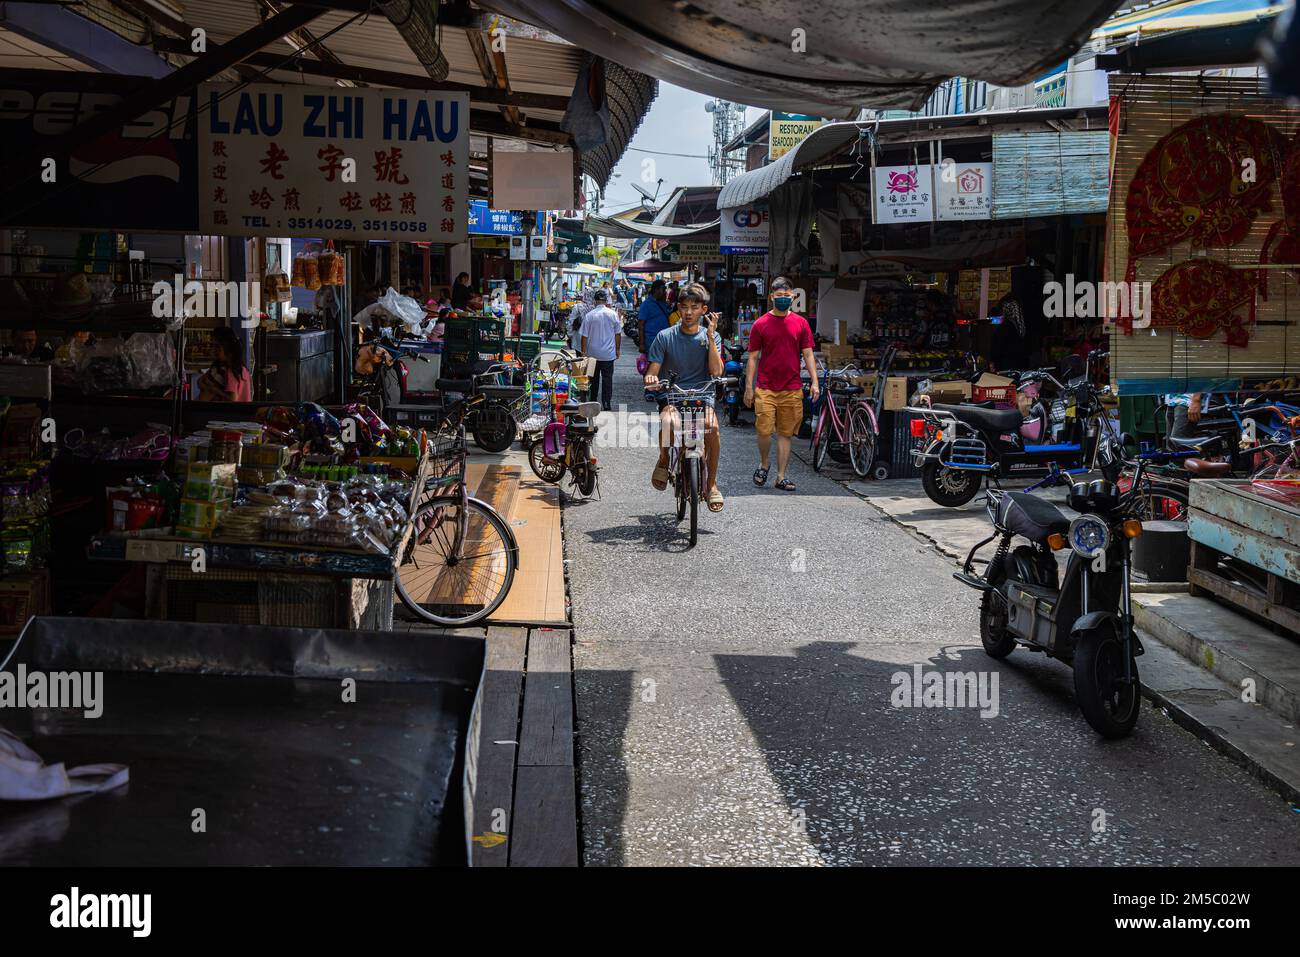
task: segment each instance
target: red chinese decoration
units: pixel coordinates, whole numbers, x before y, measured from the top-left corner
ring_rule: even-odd
[[[1261,248],[1260,263],[1265,266],[1273,259],[1285,263],[1300,263],[1300,129],[1297,129],[1285,158],[1281,175],[1280,195],[1283,207],[1283,218],[1271,225]],[[1261,291],[1267,301],[1270,276],[1268,270],[1261,270]],[[1294,269],[1287,270],[1294,276],[1300,277],[1300,270]]]
[[[1151,323],[1157,327],[1175,327],[1185,335],[1200,339],[1212,338],[1220,328],[1225,331],[1227,345],[1245,347],[1249,340],[1249,327],[1254,325],[1257,280],[1253,270],[1234,269],[1218,261],[1205,258],[1195,258],[1175,265],[1163,273],[1152,286]]]
[[[1137,260],[1188,240],[1194,248],[1235,245],[1245,239],[1257,214],[1269,209],[1269,193],[1278,172],[1284,144],[1279,134],[1265,123],[1227,112],[1189,120],[1161,138],[1149,151],[1132,178],[1126,202],[1126,221],[1129,243],[1125,282],[1135,282]],[[1126,332],[1131,333],[1130,323],[1121,318]],[[1243,179],[1243,173],[1250,169],[1254,178]]]

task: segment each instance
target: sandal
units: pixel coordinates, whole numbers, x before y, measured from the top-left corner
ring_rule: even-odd
[[[797,486],[787,478],[781,478],[774,484],[774,488],[785,491],[795,491]]]
[[[662,466],[657,466],[652,473],[652,486],[657,490],[662,491],[666,489],[670,476],[668,469]]]
[[[766,484],[769,472],[769,469],[760,467],[753,474],[753,481],[756,486],[762,487]]]
[[[708,492],[707,499],[707,507],[712,512],[720,512],[723,508],[725,501],[719,489],[715,486]]]

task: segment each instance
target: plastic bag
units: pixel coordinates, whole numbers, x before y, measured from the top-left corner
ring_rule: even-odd
[[[379,299],[377,304],[404,325],[410,334],[417,334],[423,329],[427,318],[425,310],[416,299],[399,294],[394,288],[389,287],[386,293]]]
[[[313,291],[319,289],[321,285],[319,259],[316,253],[304,253],[303,258],[304,280],[302,284],[305,289]]]
[[[333,249],[333,241],[327,241],[325,250],[318,255],[318,265],[321,285],[334,286],[342,286],[345,281],[344,257]]]
[[[126,340],[124,350],[131,364],[131,389],[148,389],[172,384],[176,375],[175,350],[169,335],[165,333],[134,333]]]
[[[304,254],[301,252],[295,255],[292,266],[292,275],[291,286],[304,287],[306,280],[306,275],[304,258]]]

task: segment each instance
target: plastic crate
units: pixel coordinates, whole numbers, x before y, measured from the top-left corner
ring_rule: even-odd
[[[490,353],[499,355],[505,351],[506,343],[506,324],[504,320],[477,318],[473,320],[474,330],[473,349],[479,353]]]
[[[885,414],[892,417],[893,422],[887,433],[889,437],[888,459],[890,470],[890,478],[904,478],[920,476],[920,469],[913,464],[911,451],[925,441],[913,437],[911,431],[911,422],[915,415],[911,413],[900,410]]]
[[[525,363],[530,362],[540,354],[542,347],[542,336],[534,334],[524,334],[518,337],[518,345],[515,355],[518,360]]]
[[[444,333],[443,337],[444,349],[452,347],[464,348],[467,352],[475,341],[475,325],[473,320],[467,319],[446,319],[444,326]]]
[[[1016,403],[1016,389],[1014,385],[987,386],[983,387],[976,385],[973,388],[973,401],[977,403],[991,401],[999,408],[1014,408]]]

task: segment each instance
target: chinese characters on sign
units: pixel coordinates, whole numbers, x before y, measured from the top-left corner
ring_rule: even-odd
[[[933,173],[931,165],[878,167],[874,174],[874,222],[878,224],[929,222],[933,219]]]
[[[956,163],[938,167],[935,171],[935,196],[936,218],[940,220],[986,220],[991,218],[993,173],[993,163]]]
[[[204,84],[199,97],[207,112],[200,119],[200,227],[211,234],[325,237],[340,239],[381,239],[457,243],[467,240],[469,106],[467,94],[437,95],[375,90],[341,90],[275,85],[250,85],[236,91],[227,84]]]

